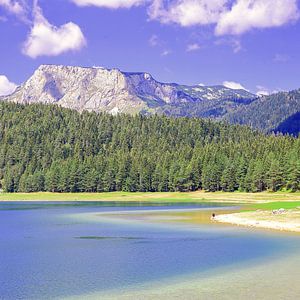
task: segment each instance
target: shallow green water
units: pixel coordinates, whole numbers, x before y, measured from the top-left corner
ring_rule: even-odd
[[[300,244],[298,237],[246,230],[233,227],[210,224],[177,223],[178,212],[197,210],[205,212],[231,208],[215,204],[182,204],[170,205],[111,203],[102,204],[90,203],[25,203],[10,202],[0,204],[0,299],[50,299],[76,296],[83,297],[89,294],[115,294],[117,290],[128,291],[154,287],[159,282],[165,282],[196,275],[205,277],[219,274],[229,269],[241,269],[294,253]]]

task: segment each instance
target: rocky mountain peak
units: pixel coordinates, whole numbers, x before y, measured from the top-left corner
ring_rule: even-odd
[[[91,111],[103,111],[111,113],[134,113],[145,112],[143,113],[161,112],[167,105],[172,107],[211,101],[231,101],[256,98],[251,93],[241,90],[233,90],[220,86],[211,87],[199,86],[191,86],[158,82],[149,73],[143,72],[123,72],[117,69],[107,69],[100,67],[85,67],[54,65],[41,65],[28,80],[17,89],[12,95],[0,98],[3,100],[21,103],[52,103],[80,111],[86,110]]]

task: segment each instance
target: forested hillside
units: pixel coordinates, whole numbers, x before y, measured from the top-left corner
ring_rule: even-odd
[[[300,124],[297,113],[300,113],[300,89],[288,92],[281,92],[267,96],[259,97],[243,89],[233,89],[220,85],[211,86],[193,85],[184,85],[173,83],[162,83],[154,79],[149,73],[123,72],[117,69],[91,68],[56,65],[41,65],[28,80],[21,85],[10,95],[0,97],[0,101],[28,104],[40,103],[45,104],[54,104],[79,111],[90,111],[114,114],[118,113],[150,115],[158,114],[173,117],[191,117],[210,118],[218,121],[225,120],[233,124],[241,124],[250,126],[268,133],[274,131],[298,135],[300,131]]]
[[[299,120],[300,104],[300,89],[288,92],[282,92],[262,97],[252,102],[248,105],[240,108],[226,115],[225,119],[232,123],[245,124],[262,130],[266,132],[272,131],[292,134],[297,135],[300,133],[300,124]]]
[[[140,116],[99,114],[86,112],[82,113],[52,105],[35,104],[25,105],[2,102],[0,106],[0,178],[3,189],[8,192],[54,191],[58,192],[133,191],[185,191],[203,189],[210,191],[232,191],[237,190],[258,192],[268,189],[274,191],[286,188],[295,191],[300,189],[300,140],[289,136],[266,135],[238,125],[231,125],[193,118],[171,118],[164,116]]]

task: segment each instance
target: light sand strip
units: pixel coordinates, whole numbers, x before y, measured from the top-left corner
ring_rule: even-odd
[[[250,227],[254,227],[286,231],[300,232],[300,209],[293,210],[287,210],[282,213],[274,213],[271,211],[262,211],[244,212],[229,214],[218,215],[213,219],[218,222]]]

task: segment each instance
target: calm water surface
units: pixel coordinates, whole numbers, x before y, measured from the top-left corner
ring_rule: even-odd
[[[112,290],[136,287],[142,284],[179,275],[218,270],[223,266],[236,266],[287,254],[300,244],[298,239],[294,237],[238,229],[233,227],[210,224],[193,224],[176,222],[176,218],[171,217],[180,210],[191,210],[195,209],[217,211],[221,206],[217,204],[203,205],[192,204],[160,205],[127,204],[114,202],[104,204],[94,203],[38,203],[2,202],[0,206],[0,299],[50,299],[90,293],[105,292]],[[160,212],[167,213],[172,222],[160,221]],[[148,214],[153,218],[147,218]]]

